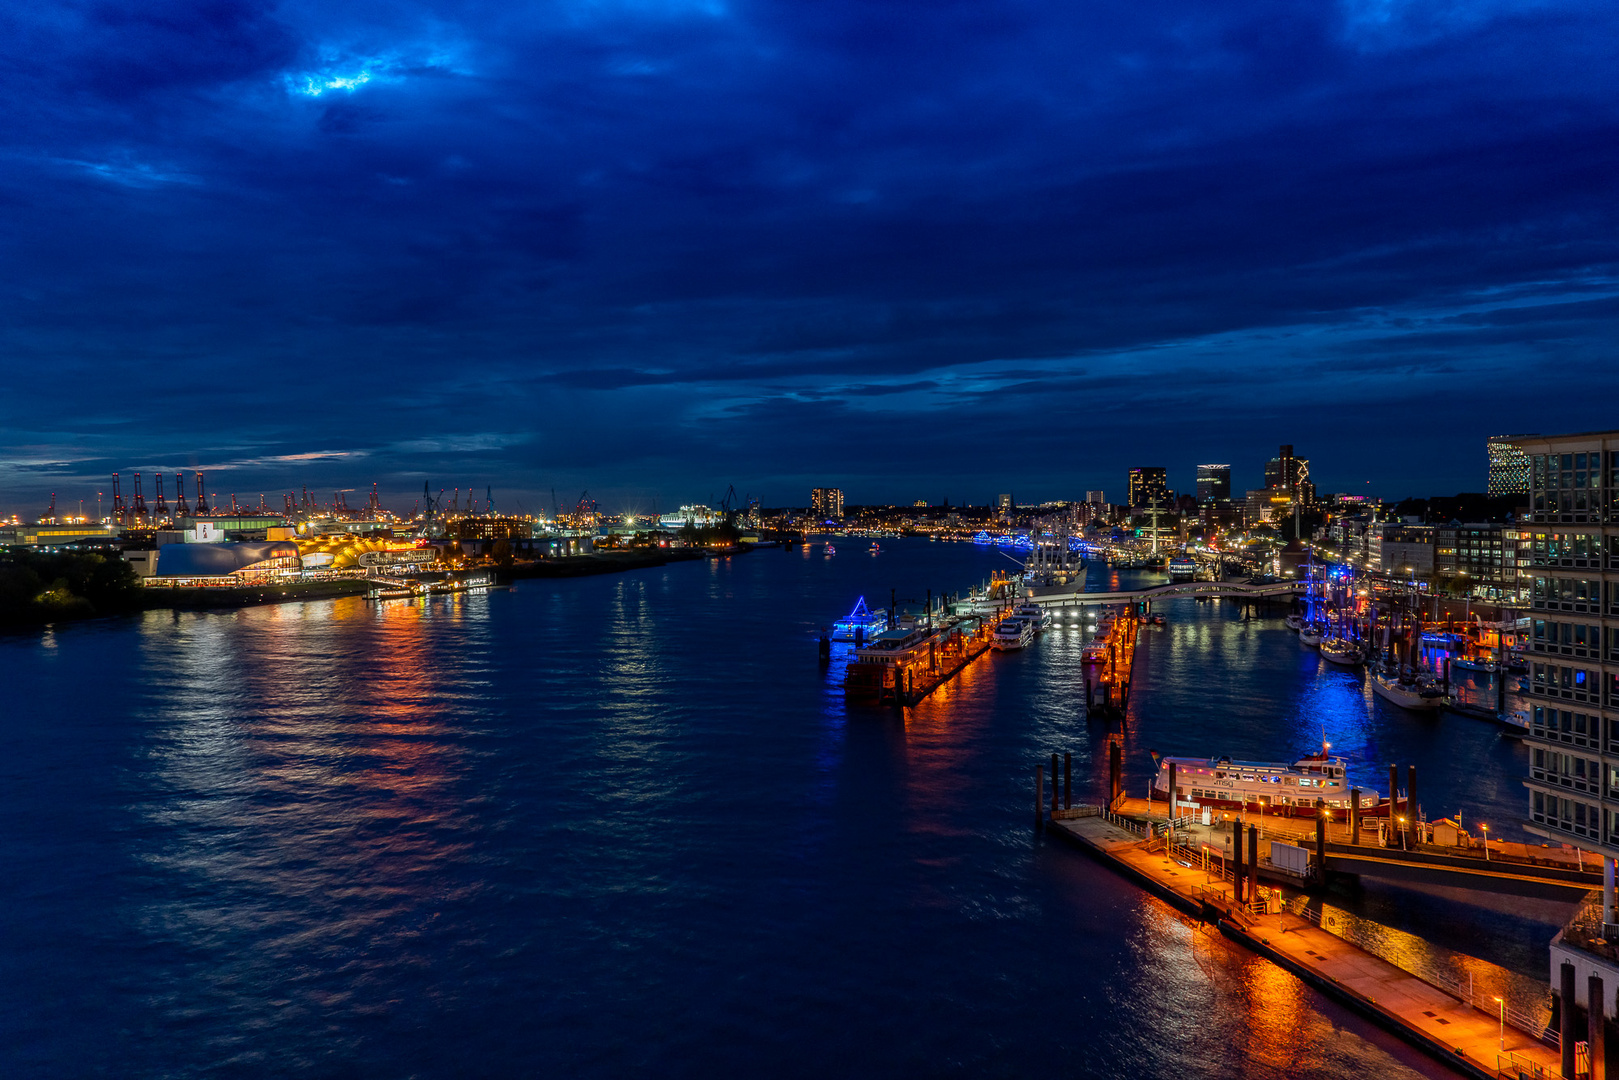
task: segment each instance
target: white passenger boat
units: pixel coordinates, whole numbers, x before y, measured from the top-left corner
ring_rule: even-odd
[[[1363,655],[1358,645],[1346,638],[1335,636],[1322,641],[1320,649],[1322,657],[1330,662],[1345,666],[1359,666],[1363,661]]]
[[[1382,671],[1373,673],[1372,686],[1375,693],[1394,704],[1413,711],[1431,711],[1439,709],[1443,703],[1443,693],[1429,676],[1398,675]]]
[[[1304,626],[1304,620],[1302,616],[1297,614],[1290,614],[1285,618],[1284,622],[1287,628],[1294,631],[1298,631]]]
[[[1169,764],[1175,763],[1177,802],[1189,809],[1203,805],[1219,809],[1263,810],[1289,816],[1315,816],[1318,798],[1342,820],[1352,801],[1344,759],[1321,752],[1290,763],[1235,761],[1227,757],[1210,758],[1168,757],[1160,758],[1153,786],[1156,797],[1168,798]],[[1360,806],[1362,812],[1386,813],[1386,805],[1375,790],[1361,789]]]
[[[991,638],[991,644],[994,649],[1001,651],[1011,651],[1025,648],[1031,643],[1035,635],[1035,630],[1028,620],[1018,616],[1009,616],[998,624]]]
[[[1046,629],[1047,617],[1046,611],[1038,604],[1026,603],[1017,607],[1014,612],[1015,616],[1029,621],[1035,634]]]
[[[1469,657],[1463,656],[1454,658],[1450,661],[1452,668],[1494,673],[1498,672],[1501,668],[1496,662],[1482,657]]]
[[[1323,632],[1321,627],[1315,624],[1306,624],[1299,630],[1299,639],[1301,644],[1311,647],[1318,647],[1323,641]]]

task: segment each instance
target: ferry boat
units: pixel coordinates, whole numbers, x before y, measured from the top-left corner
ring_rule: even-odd
[[[1152,788],[1167,801],[1170,763],[1176,766],[1177,803],[1190,809],[1194,806],[1208,806],[1220,809],[1262,809],[1290,816],[1315,816],[1318,798],[1331,810],[1348,810],[1352,801],[1344,758],[1327,755],[1325,748],[1321,753],[1303,757],[1292,763],[1234,761],[1228,757],[1209,758],[1161,757]],[[1387,813],[1386,804],[1375,790],[1360,790],[1360,812]]]
[[[1363,655],[1358,645],[1346,638],[1335,636],[1323,641],[1320,646],[1321,656],[1330,662],[1346,666],[1359,666],[1363,661]]]
[[[877,634],[889,628],[885,610],[880,609],[875,611],[868,608],[863,595],[848,615],[834,623],[831,637],[832,641],[852,641],[861,642],[873,639]]]
[[[991,644],[994,649],[1000,651],[1011,651],[1026,648],[1032,641],[1036,632],[1031,622],[1019,616],[1011,616],[998,623],[991,639]]]
[[[831,557],[836,555],[836,547],[831,543],[829,542],[824,545],[823,554],[826,557]]]
[[[1373,673],[1372,686],[1375,693],[1394,704],[1413,711],[1433,711],[1439,709],[1443,703],[1443,693],[1428,676],[1398,675],[1382,671]]]
[[[1169,560],[1167,564],[1167,571],[1171,581],[1190,581],[1195,579],[1198,569],[1196,561],[1186,556],[1178,556]]]
[[[1046,628],[1047,616],[1045,610],[1037,604],[1025,603],[1018,606],[1014,612],[1014,616],[1030,621],[1033,632],[1038,633]]]

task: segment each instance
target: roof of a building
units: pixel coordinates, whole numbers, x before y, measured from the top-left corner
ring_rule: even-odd
[[[290,541],[256,541],[258,542],[170,544],[161,547],[155,576],[164,577],[200,577],[223,576],[271,559],[300,556],[298,546]]]

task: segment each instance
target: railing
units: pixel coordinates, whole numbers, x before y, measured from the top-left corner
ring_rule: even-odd
[[[1556,1049],[1560,1047],[1560,1034],[1536,1022],[1534,1018],[1510,1006],[1504,1007],[1494,996],[1475,992],[1470,985],[1464,985],[1443,975],[1417,975],[1407,972],[1420,980],[1456,998],[1461,1002],[1492,1017],[1503,1016],[1515,1029]],[[1321,912],[1309,906],[1309,898],[1300,896],[1287,906],[1288,913],[1307,921],[1335,936],[1342,936],[1327,928],[1323,923]]]

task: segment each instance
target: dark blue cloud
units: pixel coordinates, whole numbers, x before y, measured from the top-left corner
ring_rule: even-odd
[[[210,466],[226,490],[485,484],[532,494],[556,487],[698,499],[725,483],[793,502],[811,481],[841,482],[856,499],[986,498],[1000,489],[1054,496],[1111,487],[1145,454],[1186,488],[1195,460],[1232,460],[1248,485],[1279,441],[1296,443],[1329,489],[1477,488],[1487,433],[1610,426],[1616,332],[1619,14],[1578,3],[1107,4],[949,3],[783,4],[627,0],[534,7],[384,4],[38,4],[0,14],[0,86],[9,116],[0,157],[0,365],[0,506],[28,513],[49,490],[93,489],[109,471]],[[1572,369],[1589,381],[1576,397],[1527,392],[1524,385]]]

